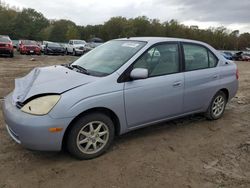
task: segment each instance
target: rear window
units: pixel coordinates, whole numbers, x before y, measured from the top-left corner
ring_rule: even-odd
[[[218,59],[208,50],[204,47],[200,45],[192,44],[185,44],[184,42],[183,46],[185,62],[185,70],[188,71],[197,70],[202,69],[215,67],[217,65]]]

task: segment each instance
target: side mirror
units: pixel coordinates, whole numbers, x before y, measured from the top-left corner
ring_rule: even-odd
[[[144,79],[148,78],[148,69],[142,68],[136,68],[132,70],[130,74],[130,77],[134,80],[140,79]]]

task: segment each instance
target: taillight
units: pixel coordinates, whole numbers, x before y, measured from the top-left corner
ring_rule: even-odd
[[[237,67],[236,72],[236,78],[238,81],[239,77],[239,72]]]

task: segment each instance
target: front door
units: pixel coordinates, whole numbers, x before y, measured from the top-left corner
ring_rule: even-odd
[[[148,69],[149,73],[149,77],[145,79],[129,81],[125,83],[124,90],[125,108],[127,120],[128,127],[133,127],[145,124],[154,122],[178,115],[182,113],[183,98],[184,86],[184,73],[180,72],[179,53],[179,47],[177,43],[167,43],[154,46],[145,53],[137,60],[133,66],[133,68],[144,68]]]

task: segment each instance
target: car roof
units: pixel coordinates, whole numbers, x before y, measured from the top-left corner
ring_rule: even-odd
[[[164,37],[129,37],[127,38],[114,39],[117,40],[129,40],[133,41],[133,40],[137,41],[141,41],[151,43],[168,42],[187,42],[196,43],[200,44],[207,45],[207,44],[200,41],[193,40],[181,38]]]

